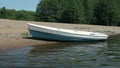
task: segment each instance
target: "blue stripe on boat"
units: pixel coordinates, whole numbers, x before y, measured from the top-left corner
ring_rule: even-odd
[[[32,37],[40,39],[50,40],[63,41],[77,41],[75,42],[80,41],[96,41],[94,39],[90,39],[86,38],[87,39],[83,38],[80,38],[68,36],[66,36],[58,34],[52,34],[50,33],[37,31],[29,29],[29,31],[32,36]],[[99,41],[100,41],[100,40],[99,39]]]

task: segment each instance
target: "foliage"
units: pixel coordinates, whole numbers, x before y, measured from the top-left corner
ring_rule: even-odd
[[[35,12],[22,10],[17,11],[13,9],[6,9],[5,7],[1,7],[3,8],[0,8],[0,18],[8,19],[21,20],[31,20],[29,21],[34,20],[35,20]]]
[[[116,25],[114,26],[120,25],[120,0],[51,0],[53,1],[49,0],[41,0],[37,7],[36,12],[36,20],[39,21],[48,21],[55,22],[72,23],[81,23],[90,24],[105,25],[109,25],[107,26]]]
[[[17,11],[16,18],[19,20],[35,20],[35,13],[31,11],[28,11],[30,12],[23,10],[19,10],[21,11]]]

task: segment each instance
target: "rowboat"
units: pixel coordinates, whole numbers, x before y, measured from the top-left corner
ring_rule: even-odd
[[[62,41],[67,41],[78,42],[82,42],[97,41],[102,41],[108,39],[108,35],[102,33],[94,32],[83,31],[73,30],[67,29],[57,28],[46,26],[39,25],[30,23],[28,23],[28,28],[30,35],[34,38],[47,40]]]

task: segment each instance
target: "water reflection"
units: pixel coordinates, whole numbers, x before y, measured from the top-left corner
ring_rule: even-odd
[[[32,47],[32,49],[30,50],[29,55],[34,56],[36,55],[37,56],[38,55],[38,56],[42,54],[45,54],[49,52],[50,53],[50,52],[59,52],[59,51],[64,51],[64,52],[67,52],[67,50],[64,50],[69,48],[72,51],[75,48],[76,48],[75,50],[83,50],[84,49],[86,50],[85,48],[90,48],[91,49],[91,48],[96,48],[96,50],[101,47],[103,47],[103,48],[107,48],[107,46],[106,45],[108,44],[106,42],[99,42],[99,43],[92,42],[88,44],[88,43],[70,43],[71,42],[67,43],[65,42],[65,43],[42,44],[42,45],[36,45]],[[89,49],[87,49],[88,51]],[[79,48],[77,49],[77,48]]]
[[[101,42],[77,43],[59,43],[43,45],[37,45],[20,48],[10,49],[0,49],[0,66],[10,66],[14,67],[16,66],[31,67],[38,67],[59,68],[81,68],[79,67],[85,68],[83,67],[92,68],[120,68],[120,35],[116,35],[118,36],[113,36],[109,38],[109,40],[105,42]]]
[[[32,64],[35,65],[41,65],[41,64],[45,66],[47,65],[48,67],[48,65],[53,66],[65,66],[67,65],[68,67],[75,66],[80,66],[91,67],[96,66],[94,67],[101,65],[101,63],[107,60],[103,59],[105,58],[103,53],[101,53],[107,50],[107,43],[105,42],[101,42],[99,43],[88,43],[90,44],[86,43],[59,43],[47,45],[43,45],[35,46],[33,48],[29,53],[29,57]],[[102,59],[102,62],[101,61]]]
[[[120,35],[112,35],[114,36],[110,36],[107,42],[109,45],[118,44],[120,44]]]

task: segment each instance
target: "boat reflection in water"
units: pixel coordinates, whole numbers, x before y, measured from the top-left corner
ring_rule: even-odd
[[[32,68],[36,67],[45,68],[81,68],[79,67],[84,68],[120,68],[120,35],[115,35],[117,36],[112,36],[106,41],[108,42],[101,42],[77,43],[66,43],[68,42],[62,43],[56,43],[52,44],[40,45],[29,46],[21,48],[4,49],[0,49],[0,65],[2,68],[6,68],[1,66],[8,66],[8,68],[12,66],[12,68],[20,66],[25,67]]]
[[[103,53],[108,49],[107,44],[106,42],[101,42],[97,43],[88,43],[90,44],[86,43],[58,43],[45,45],[41,45],[33,46],[33,50],[32,48],[29,52],[29,56],[30,62],[31,63],[34,65],[48,66],[53,67],[74,67],[81,66],[90,67],[99,66],[105,62],[106,62],[106,58],[105,60],[106,56]]]

